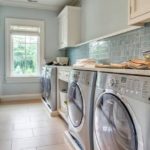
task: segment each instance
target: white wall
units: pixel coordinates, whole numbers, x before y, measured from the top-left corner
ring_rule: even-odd
[[[2,80],[3,84],[2,87],[3,89],[2,94],[5,95],[27,94],[38,93],[40,92],[40,86],[39,82],[37,83],[27,83],[11,84],[6,82],[5,79],[5,63],[4,65],[5,59],[5,45],[4,47],[5,42],[4,38],[5,32],[5,18],[7,17],[20,18],[31,19],[35,19],[44,20],[45,22],[45,40],[46,38],[45,45],[45,58],[55,58],[55,57],[60,55],[58,49],[57,51],[58,39],[58,28],[57,17],[57,13],[50,11],[41,10],[31,9],[22,8],[12,7],[0,6],[0,76],[2,76]]]
[[[81,4],[82,10],[81,8],[82,14],[82,18],[81,22],[82,26],[82,42],[89,40],[105,35],[127,28],[127,20],[128,10],[127,6],[128,1],[126,0],[80,0],[82,1]]]

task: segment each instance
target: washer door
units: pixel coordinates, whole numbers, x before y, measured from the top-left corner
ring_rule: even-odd
[[[114,95],[109,93],[104,93],[98,100],[96,106],[95,114],[94,119],[94,125],[95,139],[98,146],[99,150],[137,150],[137,137],[135,127],[132,119],[126,107],[118,97]]]
[[[68,93],[68,112],[69,118],[71,122],[74,127],[79,127],[82,121],[83,117],[83,101],[80,89],[77,83],[76,82],[72,82],[70,85]]]

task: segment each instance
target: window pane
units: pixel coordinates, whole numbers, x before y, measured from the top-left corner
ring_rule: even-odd
[[[38,72],[37,68],[38,70],[37,61],[38,61],[37,58],[38,60],[37,51],[38,49],[37,44],[26,44],[26,65],[27,71],[26,69],[27,73],[35,72],[36,73]]]
[[[31,44],[35,43],[35,44],[39,43],[38,38],[39,40],[38,36],[26,36],[26,43],[33,43]]]
[[[12,35],[14,43],[18,44],[21,43],[25,43],[25,39],[26,41],[25,36],[19,35]]]
[[[38,72],[38,62],[39,62],[38,58],[38,54],[39,46],[40,46],[38,42],[39,42],[39,37],[37,36],[18,35],[12,35],[12,50],[13,54],[12,65],[12,74],[15,76],[23,76],[36,75]]]

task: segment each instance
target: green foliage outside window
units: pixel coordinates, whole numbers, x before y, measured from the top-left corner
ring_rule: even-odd
[[[38,56],[39,42],[39,38],[38,36],[34,36],[18,35],[14,35],[12,36],[12,40],[13,58],[13,73],[16,75],[33,75],[37,74],[38,70]]]

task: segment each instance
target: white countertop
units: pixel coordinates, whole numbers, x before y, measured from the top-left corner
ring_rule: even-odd
[[[62,69],[60,68],[65,69],[72,69],[85,70],[96,71],[100,72],[115,73],[124,74],[139,75],[146,76],[150,76],[150,70],[145,70],[131,69],[118,69],[104,68],[96,68],[92,67],[94,68],[80,67],[66,66],[58,66],[59,69]]]

